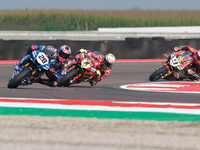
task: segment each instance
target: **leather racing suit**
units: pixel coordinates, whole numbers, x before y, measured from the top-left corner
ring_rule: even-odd
[[[193,69],[195,68],[189,69],[187,70],[187,74],[193,77],[197,80],[199,80],[200,78],[200,73],[199,75],[200,71],[200,51],[186,45],[182,45],[184,46],[180,46],[174,47],[175,52],[176,51],[183,50],[189,51],[194,54],[192,55],[193,61],[193,63],[196,64],[197,68]]]
[[[45,73],[48,78],[48,79],[37,78],[39,79],[34,82],[38,82],[38,83],[52,87],[53,87],[57,86],[57,82],[56,82],[64,73],[67,69],[68,65],[68,59],[65,59],[65,60],[61,62],[57,57],[57,49],[55,49],[55,54],[54,59],[55,57],[55,63],[50,65],[50,69],[49,70],[45,70]],[[27,52],[23,58],[26,57],[26,56],[31,54],[33,50],[38,50],[40,49],[42,45],[33,45],[31,46],[30,46]],[[19,64],[16,65],[20,66],[21,65],[21,61]],[[27,84],[31,84],[33,83],[29,83]]]
[[[93,59],[91,60],[94,62],[93,65],[96,69],[96,77],[92,79],[91,79],[89,83],[92,85],[90,86],[94,86],[100,81],[104,78],[111,74],[112,70],[111,68],[113,67],[106,67],[103,63],[104,55],[101,54],[101,57],[95,57],[95,52],[92,52],[88,50],[82,49],[78,50],[79,53],[85,53],[87,58]]]

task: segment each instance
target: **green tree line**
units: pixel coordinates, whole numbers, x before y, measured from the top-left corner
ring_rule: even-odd
[[[136,10],[128,11],[92,11],[76,10],[72,11],[66,10],[15,10],[11,11],[0,11],[0,31],[6,30],[25,31],[78,31],[97,30],[98,28],[109,27],[151,27],[172,26],[200,26],[200,11],[149,11]]]

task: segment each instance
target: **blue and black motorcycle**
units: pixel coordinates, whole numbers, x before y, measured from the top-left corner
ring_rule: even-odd
[[[9,81],[7,87],[10,88],[16,88],[21,85],[29,85],[35,82],[43,75],[45,70],[49,70],[50,66],[50,65],[55,63],[55,58],[51,58],[53,54],[51,51],[46,50],[46,47],[41,45],[39,50],[33,50],[32,53],[31,53],[27,55],[21,60],[19,64],[15,66],[12,77]]]

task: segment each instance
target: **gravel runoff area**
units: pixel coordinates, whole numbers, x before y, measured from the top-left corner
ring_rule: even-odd
[[[0,150],[38,150],[42,149],[49,150],[64,150],[68,149],[73,150],[138,150],[200,150],[200,122],[167,122],[135,120],[100,119],[92,118],[79,118],[57,117],[24,116],[0,116],[0,126],[1,130],[0,139]]]

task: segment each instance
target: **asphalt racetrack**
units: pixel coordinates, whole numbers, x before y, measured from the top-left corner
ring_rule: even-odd
[[[0,97],[26,98],[33,98],[52,99],[56,99],[87,100],[95,100],[118,101],[131,101],[154,102],[189,103],[200,103],[199,94],[169,93],[148,92],[140,91],[136,91],[121,89],[120,88],[121,85],[140,83],[146,83],[150,82],[148,78],[155,69],[161,65],[161,62],[116,62],[113,67],[113,71],[109,76],[105,78],[94,87],[91,87],[89,83],[83,83],[66,87],[50,87],[36,83],[26,86],[20,86],[16,89],[7,89],[7,83],[11,77],[14,66],[14,64],[5,64],[7,63],[0,64],[1,75],[0,76]],[[159,80],[162,82],[163,80]]]
[[[0,137],[0,149],[3,150],[13,149],[18,150],[55,149],[64,150],[68,149],[79,150],[140,150],[165,150],[169,149],[178,150],[182,149],[189,150],[198,150],[200,147],[199,141],[200,131],[199,133],[200,126],[199,122],[159,121],[115,119],[105,119],[74,117],[49,117],[18,115],[0,115],[0,128],[1,132]],[[22,86],[15,89],[7,89],[7,83],[11,77],[14,66],[14,64],[0,64],[1,75],[0,76],[0,97],[27,98],[61,99],[82,100],[131,101],[154,102],[170,102],[175,103],[179,102],[184,103],[200,103],[199,94],[191,94],[147,92],[127,90],[118,88],[122,85],[134,83],[147,83],[149,76],[157,67],[161,65],[161,62],[116,62],[113,67],[113,72],[94,87],[92,87],[87,83],[80,84],[67,87],[49,87],[36,83],[29,86]]]
[[[1,132],[0,137],[0,150],[9,150],[13,149],[18,150],[36,150],[41,149],[54,150],[64,150],[68,149],[79,150],[153,150],[199,150],[200,148],[199,138],[200,134],[200,123],[198,122],[161,121],[141,120],[111,119],[83,118],[84,117],[48,117],[19,115],[0,115],[0,128]],[[113,67],[113,72],[94,87],[91,87],[89,83],[86,83],[75,85],[68,87],[57,87],[53,88],[36,83],[28,86],[20,86],[16,89],[8,89],[7,84],[12,75],[14,64],[0,63],[0,97],[23,98],[53,99],[76,100],[93,100],[116,101],[145,102],[195,103],[200,103],[199,94],[154,92],[137,91],[120,89],[121,85],[141,83],[150,83],[148,79],[151,73],[155,71],[155,69],[161,65],[161,62],[116,62]],[[57,39],[61,36],[41,36],[37,37],[31,36],[26,37],[20,36],[19,37],[18,32],[16,36],[0,36],[3,40],[18,39],[45,39]],[[126,38],[121,36],[113,37],[101,37],[102,40],[123,40]],[[99,35],[96,37],[89,37],[83,36],[82,40],[99,40]],[[68,40],[81,40],[80,37],[72,37]],[[162,82],[163,80],[158,81]]]

